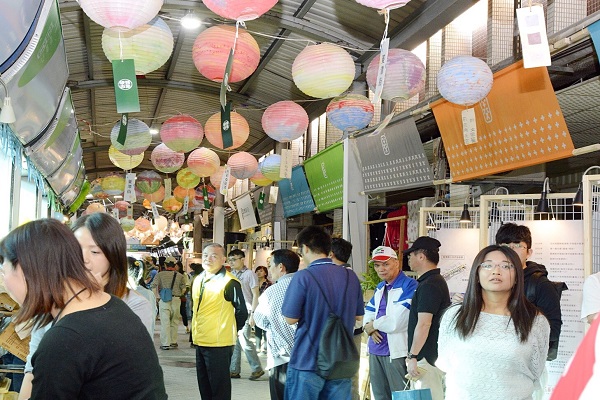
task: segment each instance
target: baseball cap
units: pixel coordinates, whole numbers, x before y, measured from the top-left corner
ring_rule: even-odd
[[[403,251],[404,254],[409,254],[417,250],[430,250],[437,251],[442,244],[436,239],[426,236],[422,236],[417,238],[413,244],[409,249]]]
[[[176,260],[175,257],[169,256],[170,257],[166,257],[165,262],[165,264],[172,264],[172,265],[176,264]]]
[[[398,257],[396,253],[392,248],[384,246],[380,246],[376,248],[375,248],[372,253],[372,259],[376,261],[386,261],[390,259],[391,258],[398,259]]]

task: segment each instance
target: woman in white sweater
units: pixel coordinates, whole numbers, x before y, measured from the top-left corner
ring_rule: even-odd
[[[474,261],[463,303],[448,309],[441,320],[438,345],[439,357],[435,365],[446,372],[446,400],[493,400],[498,399],[531,400],[534,389],[539,387],[539,379],[545,364],[550,329],[547,319],[524,296],[523,272],[518,255],[508,247],[493,245],[481,250]]]

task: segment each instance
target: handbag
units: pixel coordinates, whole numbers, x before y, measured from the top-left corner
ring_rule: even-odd
[[[424,389],[412,389],[401,391],[396,391],[392,392],[392,400],[432,400],[431,390],[428,388]]]
[[[174,272],[172,283],[170,288],[164,288],[160,289],[159,293],[160,299],[164,302],[168,302],[172,301],[172,291],[177,274],[177,272]]]

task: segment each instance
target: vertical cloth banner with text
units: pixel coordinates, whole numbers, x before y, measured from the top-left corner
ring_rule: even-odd
[[[292,175],[291,179],[283,179],[278,182],[281,196],[284,214],[285,218],[304,213],[314,211],[315,207],[315,204],[305,175],[303,166],[299,165],[292,168]]]
[[[344,151],[342,142],[331,146],[305,161],[304,166],[308,183],[318,211],[322,212],[342,207],[343,203],[343,163]]]
[[[114,84],[117,112],[121,114],[140,111],[140,107],[137,82],[135,71],[134,59],[125,59],[123,60],[116,60],[112,61],[113,74],[114,78]]]
[[[411,117],[386,127],[377,135],[364,135],[355,139],[361,165],[365,193],[379,192],[402,189],[407,189],[432,185],[433,177],[415,122]]]
[[[252,200],[249,193],[237,199],[236,204],[240,221],[241,229],[242,230],[248,229],[258,225],[254,209]]]
[[[465,108],[442,99],[432,104],[432,109],[441,134],[450,167],[453,182],[477,178],[569,157],[573,154],[574,146],[552,85],[546,68],[525,69],[520,61],[494,74],[494,84],[488,96],[475,106],[478,142],[465,146],[463,139],[461,112]]]

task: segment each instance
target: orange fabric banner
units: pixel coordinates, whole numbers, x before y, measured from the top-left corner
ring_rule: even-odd
[[[494,85],[487,97],[474,106],[477,131],[477,143],[465,145],[463,131],[462,112],[465,108],[442,99],[432,104],[432,109],[439,128],[449,162],[453,182],[461,181],[495,174],[568,157],[572,155],[574,146],[553,88],[546,67],[524,69],[520,61],[494,74]]]

